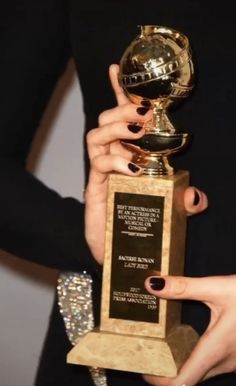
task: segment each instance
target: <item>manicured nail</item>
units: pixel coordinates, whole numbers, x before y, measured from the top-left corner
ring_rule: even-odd
[[[141,104],[142,106],[150,108],[151,106],[151,102],[149,100],[145,100],[145,99],[141,101]]]
[[[129,128],[127,129],[133,133],[138,133],[142,128],[142,126],[134,124],[129,124],[127,127]]]
[[[141,168],[136,165],[137,164],[132,163],[128,163],[128,168],[134,173],[138,172],[140,169]]]
[[[152,289],[155,290],[162,290],[165,286],[165,279],[158,277],[151,277],[149,280],[149,284]]]
[[[200,196],[198,192],[198,191],[195,190],[194,195],[194,199],[193,203],[195,206],[199,204],[200,200]]]
[[[137,111],[138,114],[143,116],[144,115],[149,111],[149,108],[145,107],[138,107],[136,111]]]

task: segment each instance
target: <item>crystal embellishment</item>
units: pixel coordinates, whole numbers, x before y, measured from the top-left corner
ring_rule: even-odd
[[[59,275],[57,288],[58,298],[58,303],[62,317],[64,322],[67,335],[72,345],[76,344],[80,336],[82,336],[94,328],[93,306],[92,299],[92,277],[85,272],[81,273],[64,272]],[[89,369],[95,386],[107,386],[105,370],[100,368],[90,367]]]

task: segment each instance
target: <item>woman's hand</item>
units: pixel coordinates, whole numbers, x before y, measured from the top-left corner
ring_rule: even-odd
[[[230,276],[209,277],[201,278],[177,277],[151,277],[146,280],[145,285],[147,290],[152,294],[158,297],[166,299],[185,299],[201,301],[209,307],[211,312],[211,318],[207,329],[199,340],[190,356],[182,367],[177,377],[173,378],[169,378],[149,376],[144,376],[145,380],[152,385],[159,386],[193,386],[202,380],[224,373],[232,372],[236,370],[236,275]]]
[[[138,139],[144,135],[143,123],[152,117],[152,113],[146,105],[146,101],[139,106],[132,104],[124,94],[123,89],[119,86],[117,74],[120,68],[116,65],[112,65],[109,72],[111,81],[117,100],[118,106],[102,113],[99,117],[99,127],[90,131],[87,136],[87,141],[90,164],[90,168],[89,181],[85,193],[85,202],[86,206],[85,219],[85,231],[86,239],[95,258],[99,263],[103,263],[106,211],[107,189],[107,182],[109,173],[114,171],[123,174],[136,177],[142,174],[142,169],[132,162],[132,154],[122,146],[120,139]],[[190,214],[198,213],[207,207],[207,199],[204,193],[195,188],[189,187],[186,191],[184,197],[186,211]]]

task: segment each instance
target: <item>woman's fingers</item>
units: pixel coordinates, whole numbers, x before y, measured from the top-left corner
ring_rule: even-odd
[[[122,157],[118,155],[106,155],[94,157],[92,161],[92,165],[89,182],[95,184],[100,184],[104,182],[107,178],[107,174],[111,172],[115,172],[131,176],[138,176],[142,173],[142,169],[137,165],[133,163],[128,161]]]
[[[195,300],[218,305],[218,307],[222,306],[226,307],[228,303],[228,299],[236,287],[236,275],[227,276],[228,277],[223,276],[205,277],[195,278],[179,276],[167,276],[163,277],[157,276],[153,276],[146,279],[145,286],[149,293],[161,298],[170,299],[191,300]]]
[[[122,105],[129,103],[129,101],[124,92],[122,88],[119,83],[118,77],[119,71],[119,66],[116,64],[112,64],[109,68],[109,74],[111,83],[116,97],[117,102],[119,106]]]
[[[178,277],[151,277],[146,280],[145,287],[150,293],[162,298],[169,299],[185,299],[201,301],[208,305],[211,309],[211,320],[206,331],[200,339],[189,357],[182,367],[177,377],[172,379],[146,376],[146,380],[154,385],[163,386],[177,386],[181,385],[192,386],[196,385],[200,380],[209,378],[218,374],[234,371],[236,367],[236,354],[235,350],[236,334],[235,328],[236,322],[236,301],[234,296],[232,297],[236,290],[236,275],[200,278]]]
[[[129,123],[138,123],[142,124],[152,118],[152,112],[149,108],[145,107],[141,107],[131,103],[129,103],[105,111],[100,114],[99,117],[98,122],[99,120],[99,126],[103,126],[109,124],[113,122],[117,122],[121,121]]]
[[[115,122],[108,124],[96,129],[90,130],[87,135],[87,140],[89,155],[91,159],[95,156],[101,154],[101,155],[108,152],[106,147],[111,144],[122,139],[130,139],[134,140],[142,137],[144,133],[144,129],[139,125],[129,125],[124,122],[120,121],[121,122]]]
[[[145,286],[149,293],[161,298],[168,299],[185,299],[192,300],[209,301],[209,286],[204,285],[205,278],[193,278],[178,276],[169,276],[161,277],[157,276],[153,276],[146,279]]]
[[[216,364],[219,363],[224,355],[222,348],[222,339],[224,339],[224,335],[221,330],[220,323],[209,332],[201,337],[198,342],[191,354],[181,369],[173,385],[174,386],[185,384],[189,386],[193,386],[195,385],[204,378],[211,368],[215,367]]]
[[[236,365],[235,356],[230,356],[225,359],[221,361],[218,365],[214,367],[207,373],[203,379],[204,380],[214,377],[218,375],[233,372],[235,372],[236,368]]]
[[[159,377],[145,376],[146,381],[153,385],[160,386],[168,385],[173,386],[177,386],[181,385],[192,386],[196,385],[199,381],[203,379],[212,367],[214,367],[221,359],[224,354],[220,350],[219,344],[222,340],[222,333],[216,329],[212,332],[202,336],[193,350],[191,354],[184,364],[179,372],[178,376],[172,379],[164,378]]]
[[[143,375],[144,380],[150,384],[150,385],[157,386],[172,386],[172,379],[163,377],[160,377],[148,375]],[[178,385],[181,386],[186,386],[184,385]]]
[[[226,338],[228,332],[223,321],[218,320],[218,322],[213,328],[209,330],[201,337],[188,358],[180,370],[176,378],[166,378],[149,376],[145,376],[145,380],[152,385],[159,386],[177,386],[181,385],[192,386],[197,385],[199,381],[224,372],[232,371],[234,367],[231,365],[221,364],[226,357],[227,359],[227,345],[224,346]]]
[[[103,126],[116,121],[133,122],[140,122],[141,124],[152,118],[152,110],[148,107],[143,106],[139,106],[130,102],[128,98],[125,95],[123,90],[119,84],[118,78],[118,74],[119,68],[117,65],[111,65],[109,71],[111,81],[115,94],[118,103],[117,107],[107,110],[103,111],[99,116],[99,126]]]
[[[191,215],[199,213],[207,209],[208,205],[208,200],[206,194],[195,187],[190,186],[185,190],[184,197],[184,202],[186,211],[188,215]]]

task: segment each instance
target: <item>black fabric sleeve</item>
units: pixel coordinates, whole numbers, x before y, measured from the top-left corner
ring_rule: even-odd
[[[0,247],[19,256],[46,266],[63,270],[69,270],[76,271],[80,270],[97,271],[97,264],[91,256],[84,237],[84,206],[73,198],[63,198],[55,192],[47,187],[26,171],[14,161],[1,159],[0,170],[1,179],[3,183],[0,195],[1,201],[0,206],[1,210],[0,227]]]
[[[50,0],[46,1],[28,0],[23,2],[15,0],[3,8],[0,18],[0,47],[2,56],[0,63],[0,179],[1,183],[0,194],[0,248],[19,256],[46,266],[64,270],[86,270],[93,274],[99,272],[99,268],[90,253],[84,237],[84,206],[73,198],[63,198],[40,182],[26,170],[25,164],[32,140],[50,96],[58,79],[65,69],[70,53],[68,30],[67,9],[63,7],[66,2]]]

